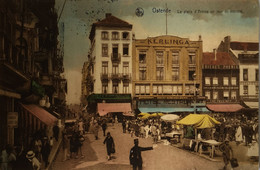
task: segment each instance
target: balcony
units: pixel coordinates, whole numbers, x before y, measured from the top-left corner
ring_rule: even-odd
[[[123,73],[122,76],[122,80],[131,80],[131,74],[129,73]]]
[[[108,73],[101,73],[100,76],[101,80],[108,80],[109,78]]]
[[[111,73],[110,76],[111,79],[114,80],[120,80],[122,76],[121,75],[120,73]]]
[[[118,64],[121,60],[121,54],[117,53],[111,53],[111,61],[114,62],[118,62]]]

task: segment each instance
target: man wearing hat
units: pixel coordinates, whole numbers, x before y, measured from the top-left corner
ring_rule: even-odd
[[[229,140],[227,139],[225,139],[224,143],[219,146],[220,151],[222,151],[223,155],[223,160],[225,165],[224,166],[223,170],[226,170],[227,166],[233,157],[233,151],[230,145],[229,144]]]
[[[130,151],[130,155],[129,157],[130,163],[133,167],[133,170],[136,170],[138,167],[138,170],[142,170],[142,162],[143,164],[142,160],[141,151],[152,150],[153,150],[153,147],[140,147],[138,146],[139,142],[138,139],[134,139],[134,145],[135,143],[134,147],[132,147]]]
[[[30,163],[31,161],[32,169],[39,170],[41,169],[41,164],[35,156],[35,153],[32,151],[28,151],[26,155],[26,159],[27,158]]]

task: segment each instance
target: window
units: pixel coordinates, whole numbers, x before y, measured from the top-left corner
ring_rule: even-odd
[[[172,52],[172,64],[179,64],[179,52]]]
[[[195,72],[194,70],[189,70],[189,80],[192,81],[194,80],[194,77],[193,76]]]
[[[229,91],[224,91],[223,93],[223,97],[225,100],[229,99]]]
[[[145,64],[146,62],[146,52],[144,51],[140,51],[139,54],[139,64]]]
[[[231,99],[236,99],[237,98],[237,94],[236,91],[231,91]]]
[[[129,83],[128,82],[124,82],[123,85],[123,93],[129,93]]]
[[[188,95],[194,95],[194,85],[186,85],[185,88],[185,94]]]
[[[108,57],[108,44],[102,44],[102,57]]]
[[[156,80],[163,80],[164,76],[164,68],[162,67],[157,67],[156,70]]]
[[[123,44],[123,56],[128,56],[129,54],[129,44]]]
[[[189,52],[189,64],[196,64],[195,56],[195,52]]]
[[[178,86],[178,94],[182,94],[182,86]]]
[[[248,81],[248,69],[243,69],[243,81]]]
[[[112,57],[114,58],[118,58],[119,57],[118,54],[118,44],[113,44],[112,47]]]
[[[129,32],[123,32],[122,34],[122,38],[125,40],[129,40]]]
[[[128,75],[129,73],[129,62],[123,62],[123,75]]]
[[[237,81],[236,77],[232,77],[231,79],[231,83],[233,86],[237,84],[237,82],[235,81]]]
[[[119,88],[118,90],[119,86],[118,88],[118,82],[113,82],[113,88],[112,89],[113,93],[117,94],[118,92],[119,94]]]
[[[153,94],[158,95],[159,94],[163,94],[163,85],[154,85],[153,88]]]
[[[119,40],[119,33],[117,32],[112,32],[112,40]]]
[[[210,81],[210,77],[205,77],[205,85],[210,85],[211,84]]]
[[[108,89],[108,84],[106,83],[102,83],[102,93],[106,94]]]
[[[213,85],[218,85],[218,77],[213,77]]]
[[[113,63],[112,68],[112,74],[118,74],[119,72],[118,63]]]
[[[205,91],[205,98],[206,96],[209,101],[211,98],[210,91]]]
[[[179,68],[177,67],[173,67],[172,70],[172,80],[179,80]]]
[[[213,93],[213,99],[216,100],[218,99],[218,93],[219,92],[215,91]]]
[[[228,86],[229,84],[228,77],[223,77],[223,84],[224,86]]]
[[[102,74],[108,74],[108,62],[106,61],[107,62],[102,62]]]
[[[146,67],[140,67],[139,70],[139,80],[146,80]]]
[[[255,71],[255,81],[259,81],[259,70],[257,68]]]
[[[163,58],[163,51],[157,51],[156,54],[156,64],[163,64],[164,63]]]
[[[245,85],[243,87],[243,93],[244,95],[248,95],[248,87],[249,86]]]
[[[101,36],[102,40],[108,40],[108,32],[104,31],[101,33]]]
[[[255,94],[258,95],[259,93],[259,86],[257,84],[255,87]]]

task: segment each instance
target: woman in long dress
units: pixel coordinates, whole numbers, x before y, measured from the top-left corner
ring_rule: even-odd
[[[242,129],[240,125],[239,125],[236,131],[235,136],[236,142],[238,146],[243,140],[243,138]]]

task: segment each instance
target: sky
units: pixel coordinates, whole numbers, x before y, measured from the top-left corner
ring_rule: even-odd
[[[81,72],[83,65],[87,60],[87,56],[90,45],[89,34],[93,23],[105,18],[105,14],[109,13],[133,25],[133,30],[136,39],[141,39],[163,35],[166,35],[166,15],[165,10],[168,9],[167,18],[167,35],[171,35],[178,36],[182,38],[188,38],[193,41],[198,40],[200,34],[203,42],[203,52],[211,51],[218,46],[225,36],[231,36],[231,41],[255,42],[259,42],[259,9],[258,0],[56,0],[56,9],[60,18],[58,23],[64,23],[64,58],[65,76],[68,82],[67,104],[79,104],[81,95],[81,83],[82,77]],[[136,8],[141,8],[144,12],[143,16],[136,16]]]

